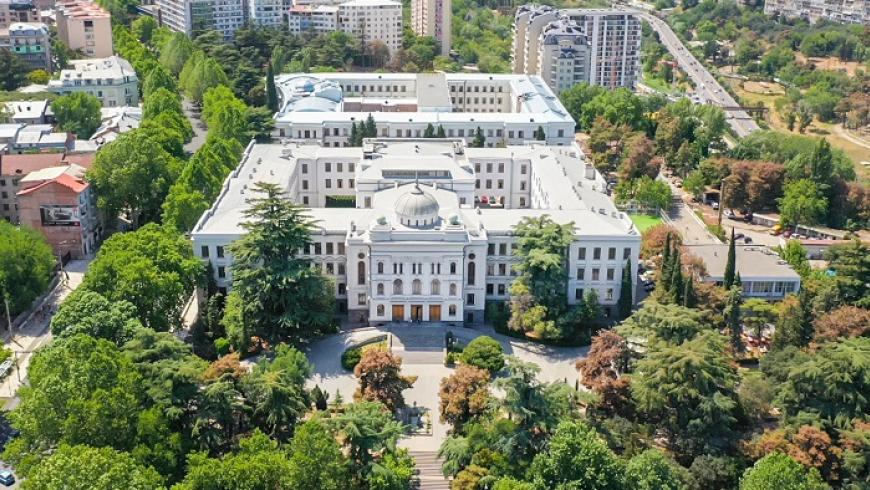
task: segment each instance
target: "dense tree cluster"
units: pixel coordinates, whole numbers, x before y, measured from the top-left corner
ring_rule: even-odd
[[[10,317],[27,309],[35,299],[45,291],[50,281],[56,260],[51,248],[40,233],[25,226],[16,227],[0,219],[0,293],[3,309],[8,305]],[[5,322],[0,322],[5,326]]]

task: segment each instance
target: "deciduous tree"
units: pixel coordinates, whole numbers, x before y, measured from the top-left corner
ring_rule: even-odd
[[[566,490],[576,488],[593,488],[603,490],[619,490],[625,487],[625,469],[618,459],[606,446],[593,429],[581,422],[566,421],[559,424],[550,440],[546,451],[535,457],[529,471],[529,476],[536,489]]]
[[[75,133],[78,139],[89,139],[101,124],[101,103],[96,97],[84,92],[73,92],[73,93],[59,97],[52,102],[51,107],[60,129],[67,132]]]
[[[121,488],[132,490],[159,490],[164,488],[164,479],[152,468],[139,463],[128,453],[114,450],[110,448],[97,448],[84,445],[67,445],[65,443],[28,473],[26,487],[35,490],[52,490],[60,488],[72,490],[113,490]]]
[[[401,359],[384,350],[378,349],[366,349],[363,353],[361,359],[354,369],[354,374],[359,380],[359,387],[354,396],[355,400],[361,400],[379,402],[392,412],[404,406],[403,391],[412,387],[414,378],[401,375]]]
[[[28,308],[35,299],[46,290],[50,279],[50,274],[56,262],[53,252],[40,233],[24,225],[16,227],[0,219],[0,297],[0,301],[8,301],[10,313],[14,315]],[[5,321],[0,322],[4,327],[9,328]]]
[[[766,490],[777,488],[800,490],[826,490],[830,488],[821,478],[816,469],[808,469],[782,453],[773,453],[757,461],[753,467],[747,469],[740,481],[740,490]]]
[[[459,431],[464,423],[484,412],[490,401],[490,397],[488,385],[489,381],[489,374],[486,370],[469,365],[464,364],[459,366],[451,376],[442,379],[439,394],[440,403],[439,407],[441,420],[452,425],[455,433]]]
[[[68,337],[83,333],[95,338],[101,338],[111,341],[119,346],[131,339],[136,330],[143,327],[138,319],[136,306],[125,300],[111,302],[100,294],[81,287],[67,297],[51,321],[51,330],[54,337],[63,336]]]

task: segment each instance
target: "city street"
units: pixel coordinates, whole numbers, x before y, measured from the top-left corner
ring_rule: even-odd
[[[759,129],[758,124],[744,111],[730,109],[739,107],[739,103],[726,91],[710,73],[692,54],[682,43],[665,21],[651,14],[641,11],[631,9],[639,16],[649,23],[652,28],[658,33],[660,40],[691,79],[695,87],[695,92],[703,101],[726,109],[726,120],[739,137],[744,137]]]
[[[10,337],[8,333],[4,333],[4,345],[13,351],[13,356],[17,361],[17,365],[0,384],[0,398],[3,402],[5,409],[10,410],[16,407],[19,401],[16,395],[18,388],[26,382],[29,363],[33,352],[50,341],[51,337],[49,326],[53,314],[62,302],[74,289],[80,285],[90,260],[72,260],[64,268],[68,276],[67,280],[62,280],[58,284],[40,304],[35,305],[34,311],[21,327]]]

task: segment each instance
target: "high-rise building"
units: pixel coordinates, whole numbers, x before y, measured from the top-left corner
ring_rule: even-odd
[[[764,13],[770,15],[781,15],[789,18],[802,17],[813,23],[823,19],[842,23],[870,25],[870,1],[864,0],[765,0]]]
[[[0,29],[8,29],[11,24],[20,22],[29,23],[41,22],[41,18],[39,9],[32,0],[0,0]]]
[[[285,15],[292,2],[288,0],[248,0],[249,13],[249,19],[252,24],[267,27],[280,28],[285,22]]]
[[[290,33],[299,35],[304,32],[326,33],[341,30],[359,39],[362,46],[367,47],[377,41],[383,42],[392,54],[402,47],[402,4],[391,0],[355,0],[339,2],[321,0],[316,2],[299,2],[288,11],[288,26]]]
[[[14,22],[6,29],[0,30],[0,47],[10,50],[29,66],[32,70],[41,69],[52,73],[51,43],[48,26],[42,23],[36,23]]]
[[[631,13],[619,10],[591,9],[575,9],[557,10],[549,6],[525,5],[518,8],[515,16],[512,58],[512,69],[514,73],[536,74],[542,77],[554,91],[558,93],[581,81],[612,88],[619,87],[634,87],[638,77],[641,34],[641,23],[639,18]]]
[[[79,51],[88,57],[108,57],[114,55],[111,25],[111,16],[109,12],[92,2],[83,0],[59,0],[56,4],[56,14],[58,35],[61,41],[70,49]]]
[[[451,27],[452,17],[452,0],[411,0],[411,16],[412,28],[415,34],[419,36],[430,36],[435,38],[439,43],[442,55],[449,55],[451,47],[451,39],[452,31]]]
[[[225,39],[233,39],[236,30],[244,26],[248,19],[248,9],[246,0],[155,0],[158,8],[157,16],[161,23],[170,29],[192,35],[209,30],[216,30],[222,33]]]

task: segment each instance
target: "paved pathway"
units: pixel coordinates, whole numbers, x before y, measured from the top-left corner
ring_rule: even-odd
[[[183,111],[190,123],[193,130],[194,134],[190,142],[184,145],[184,150],[192,155],[194,153],[206,142],[207,130],[204,123],[199,119],[200,115],[195,110],[192,104],[189,100],[185,99],[183,101]]]

